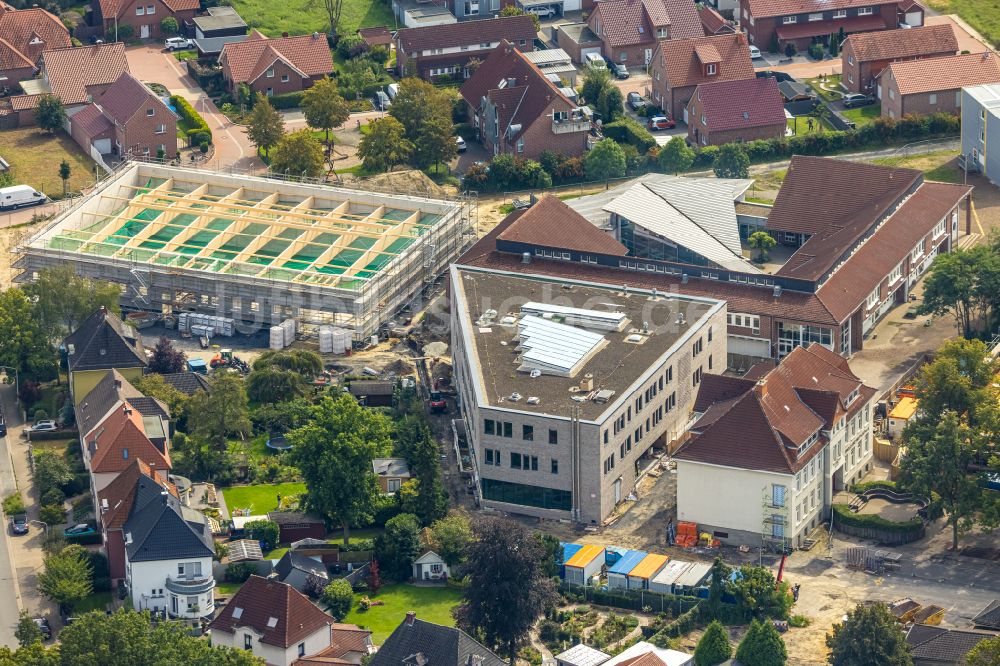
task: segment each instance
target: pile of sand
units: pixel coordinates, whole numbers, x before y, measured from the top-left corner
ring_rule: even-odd
[[[406,170],[379,174],[363,180],[362,182],[381,189],[390,190],[402,194],[420,195],[440,198],[447,196],[447,192],[435,183],[425,174],[418,170]]]

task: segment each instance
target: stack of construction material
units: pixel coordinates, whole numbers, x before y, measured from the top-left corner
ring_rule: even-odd
[[[210,336],[221,336],[230,337],[234,335],[235,331],[235,320],[231,318],[197,313],[180,313],[178,316],[178,329],[183,333],[189,332],[193,334],[200,335],[193,330],[195,326],[202,327],[201,330],[207,328],[211,330]]]
[[[327,326],[320,326],[318,331],[319,343],[319,350],[321,354],[333,353],[333,327]]]
[[[297,322],[293,319],[287,319],[280,324],[284,334],[284,346],[286,347],[295,342],[297,330]]]
[[[273,350],[279,350],[283,349],[285,345],[284,340],[284,331],[283,327],[279,325],[280,326],[271,326],[269,334],[269,348]]]
[[[677,535],[675,540],[675,544],[681,547],[688,548],[696,546],[698,542],[698,537],[697,524],[692,522],[680,521],[677,525]]]

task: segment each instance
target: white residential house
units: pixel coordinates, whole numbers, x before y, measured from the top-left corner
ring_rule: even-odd
[[[430,549],[413,562],[412,567],[412,575],[415,580],[446,580],[450,575],[449,567],[439,555]]]
[[[851,372],[847,360],[817,343],[806,347],[797,347],[766,374],[751,369],[746,378],[706,375],[694,407],[699,419],[691,428],[692,438],[676,453],[678,520],[698,522],[700,532],[709,532],[725,543],[737,545],[760,542],[761,538],[776,545],[799,547],[812,529],[828,517],[834,493],[860,480],[872,466],[872,411],[875,392]]]
[[[179,500],[168,492],[163,492],[157,500],[150,501],[133,512],[123,527],[125,548],[125,575],[134,610],[147,610],[186,620],[210,617],[214,611],[214,596],[215,582],[212,572],[214,549],[210,525],[207,518],[202,514],[181,504]]]

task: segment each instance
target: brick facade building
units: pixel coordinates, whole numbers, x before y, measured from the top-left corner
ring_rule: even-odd
[[[105,34],[114,38],[116,28],[127,24],[132,30],[134,38],[159,40],[166,36],[161,29],[161,21],[167,17],[175,17],[180,27],[192,20],[200,7],[199,0],[115,0],[99,0],[92,3],[94,25],[104,25]]]
[[[698,86],[687,107],[689,141],[697,146],[718,145],[735,142],[741,143],[761,139],[779,138],[785,136],[786,122],[782,98],[774,78],[754,78],[733,81],[702,84]]]
[[[909,29],[900,29],[850,35],[845,41],[842,48],[842,85],[852,93],[877,94],[876,79],[887,66],[894,62],[955,55],[958,51],[957,39],[951,25],[940,24]]]
[[[644,67],[651,62],[658,43],[663,40],[700,37],[705,34],[696,7],[686,0],[603,0],[597,3],[588,20],[588,25],[593,33],[602,41],[602,53],[614,62],[627,65]]]
[[[37,70],[37,65],[43,51],[59,48],[65,48],[71,45],[69,32],[59,19],[44,9],[34,8],[16,10],[0,3],[0,75],[5,86],[14,86],[20,81],[32,78]]]
[[[827,42],[830,36],[838,34],[841,29],[847,34],[893,29],[897,28],[902,18],[897,0],[806,0],[802,2],[795,0],[740,0],[739,15],[740,24],[746,32],[750,42],[763,51],[783,51],[790,42],[799,51],[805,51],[813,41]],[[918,7],[919,21],[916,25],[923,25],[922,9]]]
[[[893,63],[884,70],[877,79],[882,99],[881,115],[898,119],[908,115],[918,115],[938,112],[959,113],[962,87],[1000,82],[1000,58],[991,51],[976,54],[968,54]]]
[[[269,96],[301,91],[311,86],[314,81],[332,73],[334,68],[332,57],[325,35],[316,34],[270,39],[254,29],[246,41],[225,44],[219,58],[227,88],[232,92],[238,84],[246,83],[252,92]]]

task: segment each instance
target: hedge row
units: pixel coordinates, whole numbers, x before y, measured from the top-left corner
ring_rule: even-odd
[[[834,520],[834,526],[838,524],[855,528],[880,530],[889,533],[899,534],[916,531],[922,528],[924,523],[923,519],[917,517],[904,522],[894,522],[873,514],[861,514],[852,512],[847,504],[833,504]]]
[[[633,145],[641,155],[657,145],[655,139],[649,131],[637,122],[629,118],[623,118],[603,125],[603,134],[620,144]]]
[[[271,96],[268,100],[274,109],[282,110],[300,107],[303,93],[302,91],[297,91]]]
[[[571,586],[570,588],[561,590],[564,596],[570,600],[579,600],[598,605],[636,611],[640,611],[645,607],[650,607],[654,613],[663,612],[667,610],[683,612],[698,605],[701,600],[695,597],[665,594],[643,590],[602,590],[592,587]]]
[[[170,96],[171,103],[174,107],[187,128],[184,132],[188,139],[193,140],[199,134],[204,133],[211,136],[211,131],[207,123],[204,119],[191,105],[186,99],[177,95]]]

